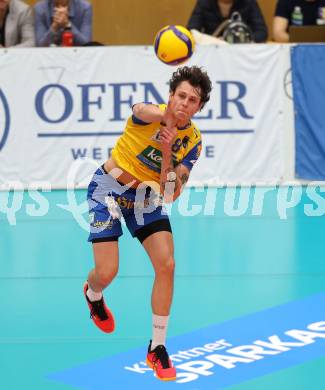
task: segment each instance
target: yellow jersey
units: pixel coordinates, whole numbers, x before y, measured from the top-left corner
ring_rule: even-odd
[[[127,119],[125,130],[118,140],[112,151],[112,157],[121,168],[132,175],[141,182],[148,181],[160,182],[160,176],[162,156],[159,134],[161,126],[160,122],[146,123],[132,115]],[[174,165],[183,164],[190,170],[198,159],[201,151],[201,135],[199,131],[192,121],[186,127],[177,129],[177,135],[172,146],[172,152]],[[166,108],[166,104],[157,105],[163,112]]]

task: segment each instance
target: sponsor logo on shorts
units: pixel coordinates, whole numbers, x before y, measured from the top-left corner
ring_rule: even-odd
[[[134,201],[130,200],[125,197],[120,197],[120,196],[116,198],[116,200],[117,204],[122,208],[128,209],[139,208],[147,208],[149,205],[149,198],[144,199],[144,201]]]
[[[113,221],[114,220],[110,219],[106,221],[94,221],[94,222],[90,224],[93,226],[91,227],[104,229],[111,230],[113,226]]]

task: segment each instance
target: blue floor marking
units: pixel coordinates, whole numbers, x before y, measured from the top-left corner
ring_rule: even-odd
[[[174,355],[174,363],[178,369],[177,381],[167,383],[170,388],[195,389],[220,389],[265,375],[318,358],[325,355],[325,292],[304,299],[275,307],[179,336],[168,339],[168,348],[170,355]],[[144,389],[161,388],[167,384],[153,378],[152,371],[145,366],[145,347],[98,360],[60,372],[49,375],[49,379],[65,383],[81,389],[96,390],[103,388],[111,388],[113,383],[115,388],[126,389],[137,388]],[[250,346],[256,349],[261,340],[263,352],[256,350],[254,355],[239,356],[239,346],[242,352],[247,353],[248,349],[243,350],[243,346]],[[189,351],[199,347],[204,349]],[[222,346],[228,343],[232,346]],[[263,342],[269,343],[267,347]]]

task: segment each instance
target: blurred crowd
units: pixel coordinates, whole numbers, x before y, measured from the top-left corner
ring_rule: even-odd
[[[42,47],[51,46],[82,46],[92,43],[92,6],[87,0],[39,0],[33,8],[20,0],[0,0],[0,45],[3,47],[31,47],[38,46]]]
[[[325,0],[278,0],[273,19],[272,31],[269,32],[258,2],[254,0],[197,0],[188,22],[187,26],[192,32],[197,41],[203,38],[212,37],[218,40],[230,43],[265,42],[270,38],[276,42],[290,42],[289,31],[291,26],[325,25]],[[21,0],[0,0],[0,47],[21,47],[76,46],[101,45],[92,39],[93,24],[92,19],[92,6],[87,0],[40,0],[34,6],[30,6]]]
[[[216,39],[230,43],[266,42],[269,36],[275,42],[285,43],[290,41],[289,33],[291,26],[300,26],[325,25],[325,0],[277,0],[273,20],[272,30],[269,35],[268,29],[259,5],[256,0],[197,0],[196,4],[193,10],[187,27],[192,31],[197,40],[209,37],[215,37]]]

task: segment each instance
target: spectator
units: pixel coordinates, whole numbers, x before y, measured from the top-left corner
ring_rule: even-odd
[[[241,16],[244,23],[252,30],[253,38],[254,42],[265,42],[267,39],[267,27],[259,7],[255,0],[198,0],[188,23],[188,28],[197,30],[206,34],[213,35],[217,28],[227,20],[230,18],[233,12],[238,12]]]
[[[35,46],[34,23],[32,8],[30,7],[22,1],[18,0],[0,0],[0,47],[31,47]]]
[[[92,41],[92,6],[85,0],[42,0],[35,5],[35,19],[36,45],[40,46],[61,45],[62,34],[65,29],[71,29],[73,36],[73,46],[80,46]]]
[[[325,0],[278,0],[273,23],[273,38],[276,42],[280,42],[284,43],[289,42],[289,38],[288,27],[291,25],[316,25],[319,17],[319,9],[325,8]],[[325,20],[320,18],[323,24]],[[300,14],[300,16],[296,14]]]

